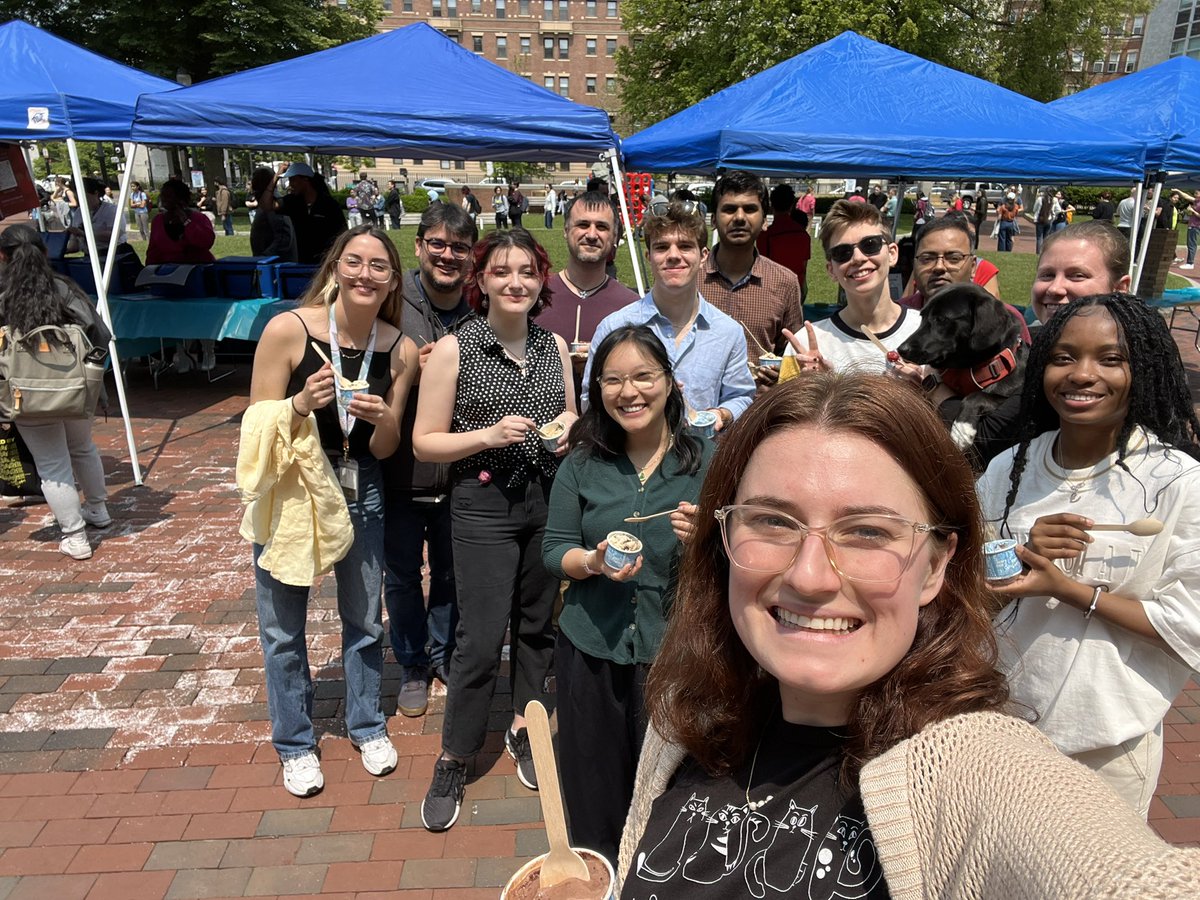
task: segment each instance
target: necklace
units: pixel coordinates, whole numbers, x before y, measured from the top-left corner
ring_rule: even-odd
[[[1081,477],[1072,477],[1071,470],[1061,461],[1058,437],[1050,444],[1049,451],[1043,458],[1043,464],[1046,471],[1053,477],[1062,479],[1066,488],[1059,488],[1069,493],[1068,501],[1072,503],[1078,502],[1090,484],[1115,466],[1115,458],[1102,468],[1096,469],[1103,460],[1097,461],[1086,474]],[[1137,449],[1143,444],[1143,436],[1139,430],[1136,438],[1127,449],[1127,454]],[[1050,467],[1051,462],[1061,471],[1056,471]]]
[[[760,801],[750,801],[750,790],[759,752],[766,733],[774,717],[773,713],[764,725],[756,746],[747,778],[745,796],[747,809],[752,812],[764,806],[773,799],[773,795],[768,795]]]
[[[640,484],[644,485],[652,473],[655,468],[664,456],[666,451],[669,450],[673,443],[673,439],[668,439],[667,443],[660,446],[653,456],[649,459],[645,465],[638,470],[637,475]]]
[[[594,287],[585,289],[578,287],[568,275],[565,269],[560,274],[560,276],[570,289],[578,295],[580,299],[585,300],[605,287],[610,280],[610,276],[606,274],[601,282]]]
[[[520,374],[522,378],[528,378],[528,361],[526,356],[518,357],[502,345],[502,349],[506,357],[517,366]]]

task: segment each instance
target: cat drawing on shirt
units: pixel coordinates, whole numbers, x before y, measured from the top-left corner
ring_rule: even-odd
[[[788,808],[779,821],[773,823],[771,835],[765,847],[759,848],[746,864],[745,877],[750,894],[756,898],[764,897],[768,887],[777,892],[787,891],[802,880],[809,865],[804,861],[816,835],[813,827],[817,806],[799,807],[794,800],[789,800]],[[801,860],[798,867],[791,861],[797,858]],[[783,862],[770,862],[782,856]]]
[[[708,798],[698,798],[694,792],[683,805],[667,834],[647,853],[639,854],[634,867],[635,874],[643,880],[653,882],[665,882],[674,875],[689,856],[693,855],[707,832],[708,808]]]
[[[871,832],[866,822],[843,814],[838,817],[818,847],[808,891],[809,900],[858,900],[868,896],[881,880],[882,874]]]
[[[745,804],[738,806],[728,804],[709,817],[706,836],[694,853],[684,863],[682,874],[686,880],[694,883],[713,884],[738,869],[750,846],[765,839],[771,831],[771,822],[760,813],[750,812]]]

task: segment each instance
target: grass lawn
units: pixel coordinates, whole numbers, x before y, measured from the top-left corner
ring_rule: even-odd
[[[1030,253],[1001,253],[986,248],[995,242],[985,237],[979,256],[989,260],[998,267],[1002,299],[1017,306],[1027,306],[1036,268],[1036,257]],[[809,265],[809,289],[808,302],[812,304],[835,303],[836,287],[825,271],[825,259],[819,241],[814,240],[812,258]],[[531,232],[545,248],[556,268],[564,267],[567,255],[561,217],[556,219],[556,227],[548,231],[542,225],[541,216],[529,217],[532,226]],[[240,233],[232,237],[226,237],[218,233],[213,251],[217,257],[250,255],[248,224],[244,210],[240,210],[234,224]],[[405,269],[417,265],[414,249],[415,226],[406,225],[400,230],[388,230],[389,235],[399,250]],[[622,246],[617,257],[618,277],[624,284],[634,287],[633,269],[627,248]],[[1171,274],[1168,278],[1167,288],[1189,287],[1189,281]],[[900,234],[911,232],[911,217],[906,215],[901,219]],[[643,252],[643,274],[646,275]]]

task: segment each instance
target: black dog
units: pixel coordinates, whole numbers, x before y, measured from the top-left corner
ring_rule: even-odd
[[[1011,310],[981,287],[973,284],[953,284],[940,290],[923,306],[921,326],[897,349],[904,360],[940,369],[942,382],[961,398],[961,403],[944,402],[941,408],[956,444],[965,449],[973,443],[979,421],[1007,398],[1021,392],[1028,348],[1021,342],[1021,325]]]

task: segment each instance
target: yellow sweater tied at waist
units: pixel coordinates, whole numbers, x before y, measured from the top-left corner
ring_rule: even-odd
[[[315,417],[311,415],[292,434],[293,412],[289,399],[260,401],[249,406],[242,420],[236,474],[237,484],[246,507],[240,529],[241,536],[264,547],[257,564],[281,583],[308,587],[348,553],[355,536],[346,503],[332,467],[320,443]]]

